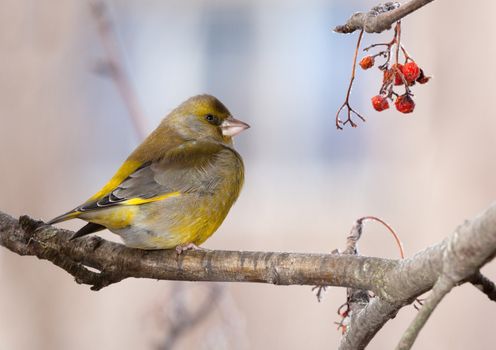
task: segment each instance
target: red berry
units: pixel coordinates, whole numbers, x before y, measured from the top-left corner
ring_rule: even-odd
[[[393,64],[391,71],[393,72],[394,78],[394,85],[403,85],[403,81],[402,76],[403,65],[399,64]]]
[[[398,96],[395,102],[396,109],[402,113],[412,113],[415,107],[415,103],[409,94],[403,94],[405,95]]]
[[[402,68],[402,72],[407,82],[410,84],[416,81],[420,75],[420,69],[414,61],[410,61],[405,64]]]
[[[365,70],[370,68],[374,66],[375,60],[373,56],[366,56],[360,61],[359,65],[360,63],[361,68]]]
[[[375,95],[377,96],[372,97],[371,101],[373,106],[376,111],[380,111],[379,112],[389,108],[389,104],[387,100],[384,96],[380,95]]]

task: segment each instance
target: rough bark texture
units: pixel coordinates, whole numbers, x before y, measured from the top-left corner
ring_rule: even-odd
[[[187,251],[179,255],[173,250],[144,250],[128,248],[120,244],[103,240],[96,236],[68,241],[73,232],[49,226],[24,216],[17,220],[6,214],[0,212],[0,244],[20,255],[32,255],[52,262],[73,275],[78,283],[93,285],[92,289],[97,290],[129,277],[167,280],[257,282],[284,285],[309,285],[322,284],[334,286],[346,286],[374,290],[374,279],[395,268],[399,262],[387,259],[345,256],[329,254],[310,254],[258,252],[212,251],[211,250]],[[88,270],[86,266],[99,270],[99,273]]]
[[[376,6],[366,13],[358,12],[352,15],[345,24],[335,27],[334,31],[338,33],[351,33],[357,30],[363,30],[368,33],[380,33],[391,28],[392,24],[418,9],[433,1],[434,0],[412,0],[400,6],[399,2],[389,2]]]
[[[471,221],[467,221],[439,244],[430,247],[407,259],[394,260],[346,254],[314,254],[226,251],[187,251],[178,256],[175,250],[150,251],[128,248],[120,244],[107,241],[95,236],[69,241],[72,232],[47,225],[24,216],[17,220],[0,211],[0,244],[18,255],[31,255],[51,262],[73,275],[78,283],[91,285],[94,291],[129,277],[167,280],[249,282],[269,283],[279,285],[315,285],[338,286],[373,292],[375,296],[370,302],[352,309],[350,323],[340,349],[363,349],[385,323],[394,316],[400,308],[412,302],[416,297],[432,288],[441,278],[451,280],[453,285],[469,281],[489,296],[494,296],[494,284],[479,274],[479,268],[490,261],[496,254],[496,203],[482,214]],[[440,298],[434,290],[432,308],[420,324],[425,322]],[[94,272],[86,267],[96,268],[99,272]],[[418,334],[421,327],[412,332]]]

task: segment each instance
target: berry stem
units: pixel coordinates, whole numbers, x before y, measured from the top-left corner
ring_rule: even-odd
[[[405,62],[406,64],[409,60],[414,61],[414,60],[408,53],[402,44],[401,43],[400,47],[402,51],[405,58]]]
[[[364,30],[361,30],[359,34],[355,51],[353,60],[352,71],[349,85],[347,91],[346,97],[344,102],[338,110],[336,114],[336,126],[339,131],[343,129],[342,125],[346,125],[348,122],[353,127],[358,126],[352,120],[352,113],[359,117],[363,122],[366,119],[364,118],[350,106],[349,101],[350,96],[353,84],[355,77],[357,60],[359,49],[361,42],[363,36]],[[347,106],[347,118],[344,122],[339,118],[340,112]]]
[[[366,216],[361,218],[357,220],[362,222],[366,220],[376,221],[384,225],[393,236],[399,248],[400,254],[401,259],[404,259],[405,255],[404,252],[403,245],[399,237],[392,227],[383,220],[377,217],[373,216]]]
[[[395,63],[398,64],[399,58],[399,52],[401,44],[400,39],[401,41],[401,21],[398,21],[395,28],[396,49],[395,58]]]

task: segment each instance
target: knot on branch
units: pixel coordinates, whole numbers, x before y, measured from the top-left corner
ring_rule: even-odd
[[[335,32],[344,34],[351,33],[357,30],[364,30],[369,33],[379,33],[387,29],[390,29],[392,23],[381,20],[378,16],[396,9],[400,7],[400,3],[396,2],[388,2],[373,7],[368,13],[358,12],[351,16],[344,25],[336,26],[334,30]]]

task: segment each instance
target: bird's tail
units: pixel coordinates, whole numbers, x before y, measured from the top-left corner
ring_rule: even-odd
[[[75,218],[76,218],[82,213],[80,212],[75,209],[56,217],[46,223],[49,225],[50,225],[68,220]]]

